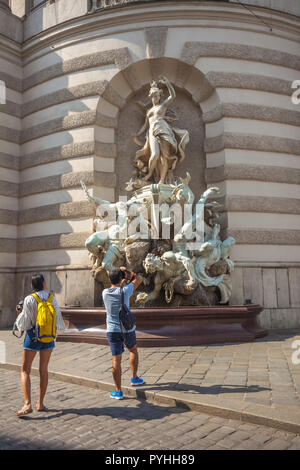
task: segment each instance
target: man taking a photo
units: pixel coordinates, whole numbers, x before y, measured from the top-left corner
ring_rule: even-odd
[[[112,372],[116,390],[110,393],[111,398],[118,399],[123,399],[123,393],[121,389],[121,377],[122,373],[121,368],[122,353],[124,352],[124,343],[130,352],[129,359],[131,370],[131,385],[136,386],[144,384],[143,379],[137,376],[138,362],[138,354],[136,342],[135,326],[130,330],[126,331],[120,326],[119,312],[121,305],[121,287],[123,288],[124,296],[124,304],[130,309],[130,298],[133,292],[138,288],[142,281],[140,277],[133,272],[128,271],[124,266],[110,271],[109,276],[111,283],[111,287],[103,290],[102,296],[106,310],[106,322],[107,328],[106,332],[112,355]],[[124,284],[129,280],[129,284]]]

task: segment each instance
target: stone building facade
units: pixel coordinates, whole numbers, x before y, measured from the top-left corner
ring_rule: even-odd
[[[236,266],[233,278],[232,304],[243,304],[246,298],[265,306],[260,321],[264,327],[300,327],[300,104],[292,100],[293,82],[300,79],[300,3],[295,0],[261,0],[235,1],[37,0],[0,0],[0,80],[5,84],[6,100],[0,106],[0,327],[9,326],[13,323],[15,302],[30,292],[30,279],[33,272],[43,272],[60,305],[94,306],[99,302],[99,292],[90,274],[90,261],[83,243],[91,233],[93,209],[79,184],[82,179],[93,194],[112,201],[125,194],[124,183],[131,175],[130,163],[136,148],[130,136],[139,127],[142,118],[134,102],[144,96],[150,81],[162,73],[175,85],[178,97],[180,120],[178,125],[191,131],[191,142],[181,174],[188,168],[192,175],[192,188],[197,195],[208,186],[219,186],[225,209],[222,218],[222,234],[235,236],[237,243],[232,253]]]

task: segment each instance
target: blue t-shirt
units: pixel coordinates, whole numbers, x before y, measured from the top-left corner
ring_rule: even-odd
[[[102,295],[104,303],[106,310],[106,318],[107,332],[122,332],[119,319],[119,312],[121,305],[121,287],[117,287],[113,288],[103,289]],[[130,308],[130,298],[134,290],[134,285],[131,283],[123,287],[124,295],[124,302],[127,307]],[[135,331],[136,325],[131,330],[127,330],[127,332]]]

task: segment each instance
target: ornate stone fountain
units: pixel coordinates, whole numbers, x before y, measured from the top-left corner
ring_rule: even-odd
[[[145,122],[139,132],[133,135],[134,142],[140,147],[133,159],[133,170],[132,177],[125,187],[130,196],[113,203],[90,195],[83,183],[81,183],[89,201],[95,205],[94,231],[86,241],[86,247],[89,251],[92,263],[92,277],[104,287],[109,287],[108,271],[119,266],[126,266],[142,276],[143,284],[131,299],[132,308],[137,317],[137,337],[141,346],[199,344],[216,342],[247,341],[267,333],[256,324],[256,315],[263,309],[258,305],[228,306],[232,288],[231,275],[235,264],[229,256],[235,241],[231,236],[221,241],[219,219],[223,206],[212,199],[220,190],[216,187],[208,187],[197,202],[189,185],[191,177],[188,172],[184,177],[174,178],[174,171],[185,157],[185,149],[189,141],[189,131],[174,126],[176,116],[170,107],[176,96],[174,88],[166,77],[160,77],[158,81],[152,81],[149,94],[151,104],[137,103],[145,112]],[[105,310],[100,308],[82,309],[65,308],[63,313],[69,327],[61,340],[84,341],[105,344]],[[162,100],[164,86],[169,94]],[[141,142],[138,138],[145,133],[145,141]]]

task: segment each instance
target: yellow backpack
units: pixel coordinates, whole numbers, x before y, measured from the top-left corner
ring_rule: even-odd
[[[38,303],[37,309],[36,328],[36,339],[41,342],[46,343],[50,342],[54,340],[56,336],[56,315],[55,310],[52,304],[53,295],[51,294],[47,300],[43,301],[39,298],[37,294],[32,294],[32,295]]]

